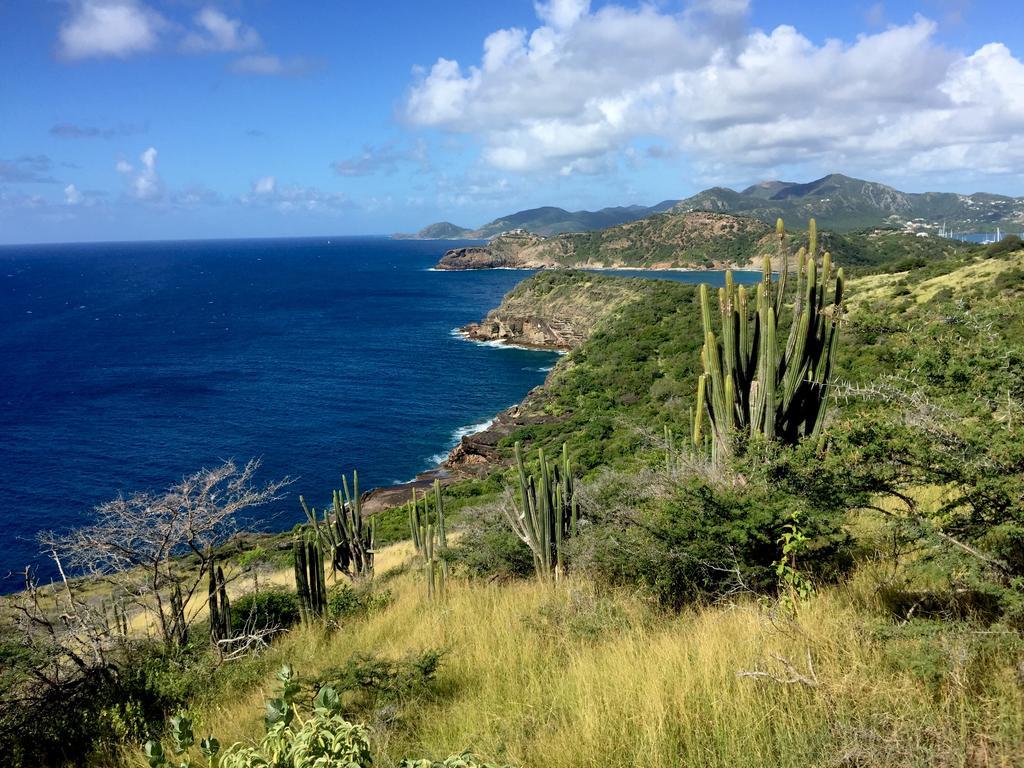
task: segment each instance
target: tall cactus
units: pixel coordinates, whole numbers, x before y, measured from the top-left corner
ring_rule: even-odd
[[[332,496],[332,510],[323,510],[322,519],[318,517],[316,508],[309,508],[301,495],[300,503],[314,533],[330,555],[330,564],[334,578],[340,572],[354,580],[372,578],[374,573],[375,517],[363,518],[357,471],[353,473],[353,487],[350,495],[347,478],[342,474],[342,490],[334,490]]]
[[[170,594],[171,627],[168,635],[171,639],[172,643],[178,647],[184,647],[188,640],[188,625],[185,615],[185,607],[180,582],[175,581]]]
[[[215,645],[221,640],[229,639],[232,635],[231,614],[231,609],[226,587],[226,581],[222,568],[216,564],[215,558],[210,560],[208,599],[210,632],[211,640]]]
[[[314,536],[296,536],[293,542],[294,568],[300,615],[304,623],[310,623],[323,617],[326,609],[326,589],[323,558],[320,539]]]
[[[717,456],[732,453],[736,435],[761,436],[793,445],[805,437],[819,438],[827,406],[832,363],[837,344],[844,288],[843,269],[837,271],[830,298],[826,289],[832,273],[831,254],[824,252],[819,273],[816,222],[810,219],[808,248],[798,250],[796,284],[788,319],[784,314],[789,267],[782,219],[777,220],[777,253],[781,261],[778,283],[774,282],[770,258],[765,255],[761,282],[756,287],[756,304],[751,314],[746,288],[735,286],[731,272],[726,273],[726,285],[718,290],[720,336],[715,333],[712,322],[713,313],[708,285],[699,287],[705,344],[701,353],[704,372],[698,380],[697,405],[692,432],[694,444],[699,448],[703,440],[703,418],[706,411],[710,424],[712,453]],[[788,324],[788,337],[784,346],[780,346],[779,333]]]
[[[560,579],[565,572],[564,541],[576,533],[578,521],[578,505],[567,445],[563,443],[561,462],[547,460],[543,448],[539,449],[539,475],[527,474],[522,454],[521,445],[518,441],[514,446],[519,480],[518,510],[507,512],[514,531],[532,552],[536,574],[543,580]]]
[[[433,488],[434,494],[434,521],[431,522],[427,494],[419,498],[414,487],[409,512],[410,529],[417,554],[422,560],[426,579],[428,600],[442,599],[446,591],[448,570],[446,559],[437,557],[438,544],[443,550],[447,548],[447,537],[443,503],[440,482],[435,479]]]

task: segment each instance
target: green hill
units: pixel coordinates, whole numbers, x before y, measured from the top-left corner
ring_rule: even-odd
[[[667,200],[650,207],[639,206],[611,207],[595,211],[570,211],[556,207],[535,208],[500,217],[476,229],[466,229],[445,223],[430,225],[415,236],[421,238],[462,237],[485,240],[510,230],[522,229],[531,234],[547,235],[600,230],[666,212],[706,211],[747,216],[772,224],[780,216],[788,222],[805,221],[813,216],[823,228],[841,231],[883,227],[893,227],[936,234],[942,225],[951,231],[969,232],[1024,231],[1024,197],[1012,197],[981,192],[970,194],[928,192],[924,193],[906,193],[887,185],[834,173],[806,183],[772,180],[760,182],[740,191],[724,187],[713,187],[683,200]]]
[[[882,226],[905,226],[935,233],[941,225],[956,231],[993,231],[997,228],[1018,230],[1024,227],[1024,198],[981,193],[966,195],[951,193],[905,193],[883,184],[853,178],[838,173],[806,183],[767,181],[749,187],[741,192],[718,186],[678,202],[676,211],[705,210],[747,215],[770,223],[780,216],[789,221],[815,217],[821,227],[843,231]]]
[[[454,249],[447,252],[437,264],[440,269],[533,268],[557,268],[568,267],[661,269],[684,268],[759,268],[763,254],[774,254],[778,248],[773,227],[757,218],[705,211],[676,210],[605,229],[582,233],[567,233],[546,237],[521,231],[509,232],[494,238],[486,245]],[[909,258],[919,264],[969,249],[969,245],[944,238],[919,235],[895,229],[873,229],[854,232],[822,232],[822,243],[844,264],[857,267],[876,266]],[[799,229],[787,239],[792,244],[800,234]]]

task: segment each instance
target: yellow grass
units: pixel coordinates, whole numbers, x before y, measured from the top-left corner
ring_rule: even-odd
[[[997,259],[979,258],[952,271],[906,286],[915,300],[919,304],[931,301],[939,291],[945,288],[960,290],[979,285],[990,285],[999,273],[1024,267],[1024,252],[1016,252]],[[875,274],[859,276],[850,280],[847,304],[850,309],[867,304],[892,298],[897,287],[911,273],[907,271],[889,274]]]
[[[389,581],[395,601],[385,610],[334,631],[298,629],[272,649],[266,668],[285,660],[310,677],[361,652],[393,658],[429,648],[446,648],[435,697],[403,707],[400,728],[374,732],[379,765],[389,766],[406,756],[439,757],[468,749],[493,760],[534,768],[824,765],[1016,765],[1024,761],[1024,699],[1011,662],[1001,658],[975,664],[969,633],[934,641],[942,680],[934,683],[908,663],[921,648],[917,641],[876,640],[870,631],[879,624],[871,609],[872,581],[865,571],[850,584],[822,591],[801,612],[798,622],[776,621],[754,601],[690,611],[678,616],[661,615],[633,595],[601,592],[580,580],[553,589],[532,582],[501,585],[452,580],[444,604],[427,605],[422,582],[413,572]],[[203,727],[226,743],[260,737],[262,702],[273,690],[271,674],[255,690],[219,692],[197,715]],[[793,675],[773,656],[790,661],[797,672],[820,681],[815,687],[737,677],[738,671],[762,670],[784,678]],[[381,554],[381,563],[401,561],[409,550],[399,547]]]

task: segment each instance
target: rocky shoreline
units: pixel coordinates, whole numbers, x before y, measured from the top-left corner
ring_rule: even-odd
[[[460,441],[449,453],[446,459],[436,467],[419,474],[411,481],[373,489],[363,499],[362,507],[365,514],[371,514],[402,505],[410,501],[413,490],[423,493],[429,491],[436,479],[443,485],[485,475],[492,469],[505,463],[497,447],[500,440],[522,426],[551,422],[554,417],[530,413],[529,402],[542,391],[542,385],[530,391],[521,403],[499,412],[488,427],[478,432],[463,436]]]
[[[525,291],[518,287],[482,320],[457,329],[457,333],[469,342],[497,343],[537,350],[567,352],[581,345],[587,338],[601,312],[615,306],[631,294],[618,289],[613,296],[607,290],[595,289],[594,303],[581,302],[581,297],[575,294],[555,299],[534,281]],[[438,466],[419,474],[412,481],[374,489],[365,496],[363,507],[367,514],[408,503],[413,490],[426,491],[436,479],[445,485],[465,479],[484,475],[504,462],[497,446],[500,441],[520,427],[549,422],[554,418],[531,406],[543,393],[543,384],[530,390],[520,403],[498,413],[487,428],[463,437]],[[595,283],[603,283],[607,278],[595,276]]]
[[[611,277],[595,273],[553,271],[537,274],[520,283],[483,319],[455,331],[469,342],[505,345],[566,353],[577,348],[585,342],[601,320],[642,295],[641,281]],[[412,481],[372,490],[364,500],[364,509],[370,513],[407,503],[413,490],[426,490],[438,479],[443,485],[484,475],[508,461],[497,448],[500,441],[521,427],[550,422],[556,418],[545,413],[539,405],[544,393],[544,384],[531,390],[520,403],[497,414],[487,428],[463,437],[439,466],[418,475]]]

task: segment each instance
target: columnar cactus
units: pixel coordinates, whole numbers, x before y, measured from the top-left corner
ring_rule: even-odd
[[[210,562],[208,598],[210,634],[212,641],[215,645],[218,641],[228,639],[232,636],[231,609],[226,587],[226,582],[222,568],[216,564],[215,559],[211,558]]]
[[[447,580],[447,564],[443,557],[438,558],[437,545],[443,549],[447,548],[447,541],[442,494],[439,480],[434,481],[434,521],[431,523],[427,494],[419,497],[414,487],[409,511],[410,529],[417,554],[422,559],[427,587],[428,600],[433,600],[445,595]]]
[[[513,530],[532,551],[536,574],[543,580],[560,579],[565,571],[564,540],[576,534],[578,519],[578,505],[567,445],[563,443],[561,463],[547,460],[543,449],[539,449],[539,476],[528,475],[523,460],[521,446],[518,442],[514,445],[519,479],[519,508],[508,514]]]
[[[712,307],[708,285],[701,285],[700,294],[705,342],[701,354],[704,371],[698,381],[697,404],[692,433],[694,443],[698,448],[703,444],[705,410],[710,422],[712,454],[726,455],[732,452],[736,435],[758,436],[793,444],[806,437],[819,438],[827,405],[832,361],[837,343],[844,287],[843,269],[838,269],[830,298],[826,289],[832,273],[831,255],[823,253],[819,273],[816,223],[810,220],[808,248],[797,252],[797,280],[789,319],[783,318],[789,269],[782,219],[777,222],[778,251],[781,267],[777,283],[773,281],[771,260],[766,255],[752,315],[745,286],[735,287],[731,272],[726,272],[726,285],[718,291],[720,336],[712,328]],[[778,334],[788,321],[789,331],[784,347],[780,347]]]
[[[321,520],[315,508],[309,508],[301,495],[300,502],[312,529],[325,550],[330,554],[330,563],[334,578],[340,572],[352,579],[372,578],[374,570],[375,520],[372,516],[366,519],[362,512],[357,471],[353,473],[353,489],[350,495],[347,478],[342,475],[342,491],[334,490],[332,497],[332,509],[323,511]]]
[[[300,616],[305,624],[323,617],[326,607],[326,590],[323,559],[319,538],[314,535],[308,537],[296,536],[293,542],[295,580],[299,602]]]

